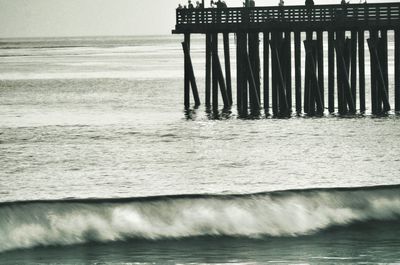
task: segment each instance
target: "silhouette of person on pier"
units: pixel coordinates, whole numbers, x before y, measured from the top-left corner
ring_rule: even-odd
[[[314,5],[314,1],[312,0],[306,0],[305,3],[305,5],[307,9],[307,15],[309,20],[311,20],[312,14],[312,12],[313,14],[312,9]]]
[[[306,0],[305,3],[306,7],[310,7],[314,6],[314,1],[312,0]]]
[[[223,1],[219,0],[215,2],[212,0],[211,1],[211,5],[213,8],[213,5],[216,6],[217,9],[220,9],[227,8],[227,4]],[[217,13],[217,22],[220,23],[222,19],[222,12],[224,11],[219,10]],[[227,21],[227,18],[226,19]]]
[[[211,1],[211,6],[215,5],[217,8],[226,8],[227,6],[225,2],[220,0],[219,0],[215,2],[212,0]]]
[[[284,0],[280,0],[278,5],[279,7],[279,19],[282,20],[284,19],[284,9],[283,11],[284,4]]]

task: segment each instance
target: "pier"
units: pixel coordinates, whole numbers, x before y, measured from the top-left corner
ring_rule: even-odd
[[[255,114],[259,115],[263,108],[266,115],[289,116],[294,112],[314,116],[323,115],[326,111],[342,115],[366,113],[366,93],[369,89],[370,99],[369,111],[374,115],[382,115],[391,111],[400,112],[400,3],[330,5],[218,8],[176,9],[176,25],[173,34],[183,34],[184,38],[182,45],[184,53],[184,107],[189,110],[192,96],[196,107],[201,104],[190,52],[190,34],[205,34],[205,107],[218,111],[220,98],[225,109],[233,106],[233,85],[231,75],[230,35],[234,33],[236,42],[236,104],[239,115]],[[218,40],[222,33],[224,55],[221,59],[218,53],[219,45]],[[394,70],[389,69],[389,52],[394,49]],[[394,36],[393,47],[388,46],[388,33]],[[370,86],[366,87],[366,70],[370,72]],[[366,69],[367,58],[371,67]],[[394,107],[390,105],[393,96]],[[392,82],[394,78],[394,87],[390,87]]]

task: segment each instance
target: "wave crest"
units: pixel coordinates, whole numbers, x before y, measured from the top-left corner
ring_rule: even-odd
[[[400,185],[383,187],[348,189],[329,189],[294,191],[285,191],[259,194],[220,196],[214,195],[194,196],[178,196],[124,199],[120,200],[80,200],[13,202],[0,204],[0,251],[47,245],[65,245],[97,241],[105,242],[138,238],[154,240],[168,238],[181,238],[199,236],[238,236],[242,237],[287,236],[298,236],[311,234],[335,226],[340,226],[362,222],[400,220]]]

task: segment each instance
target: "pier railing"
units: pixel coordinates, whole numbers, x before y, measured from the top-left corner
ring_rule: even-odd
[[[293,31],[298,30],[317,29],[319,27],[326,29],[330,26],[335,28],[342,27],[347,29],[356,28],[370,28],[375,25],[378,27],[394,28],[400,26],[400,2],[398,3],[364,4],[330,5],[318,5],[310,7],[302,6],[267,7],[237,8],[216,8],[194,9],[176,9],[176,26],[174,33],[194,32],[201,33],[212,30],[235,31],[239,31],[243,27],[247,29],[252,28],[258,30],[279,28],[291,28]]]

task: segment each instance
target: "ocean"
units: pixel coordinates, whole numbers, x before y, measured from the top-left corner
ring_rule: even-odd
[[[280,119],[264,115],[250,119],[239,118],[235,107],[211,116],[203,106],[185,113],[183,106],[183,55],[180,36],[138,36],[134,37],[101,37],[0,39],[0,264],[280,264],[400,264],[400,127],[399,118],[393,113],[383,117],[370,116],[369,94],[366,114],[348,118],[327,114],[317,118],[302,116]],[[204,101],[204,38],[192,37],[191,51],[201,98]],[[393,56],[389,56],[389,65],[393,72]],[[367,63],[367,90],[369,90],[369,67]],[[233,57],[232,73],[235,80],[235,61]]]

